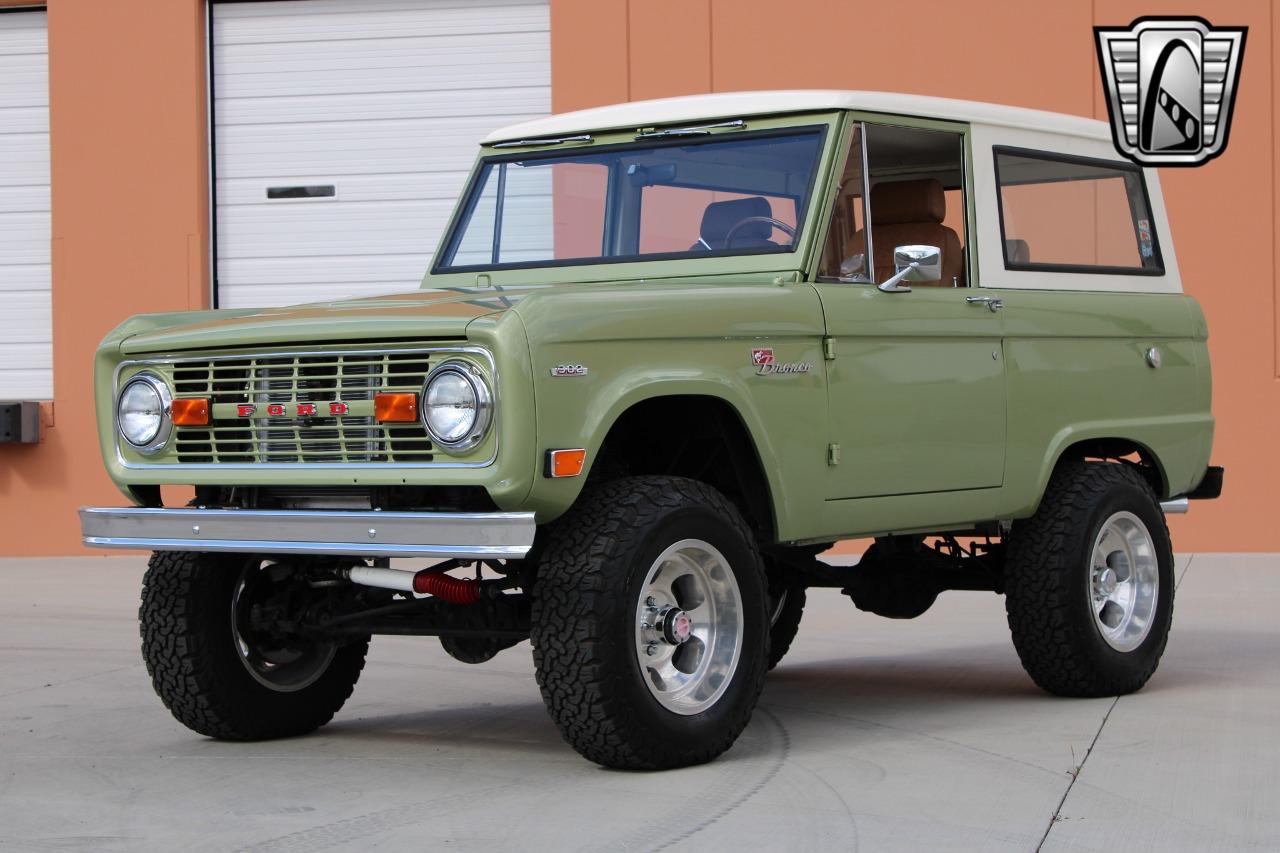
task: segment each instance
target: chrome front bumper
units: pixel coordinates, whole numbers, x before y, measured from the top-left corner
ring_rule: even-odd
[[[532,548],[536,528],[533,513],[466,513],[145,508],[81,508],[80,515],[84,543],[89,547],[379,557],[418,557],[476,559],[520,559]]]

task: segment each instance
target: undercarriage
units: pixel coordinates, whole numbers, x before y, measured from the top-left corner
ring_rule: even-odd
[[[297,558],[269,561],[264,558],[259,570],[274,579],[269,598],[254,602],[245,620],[245,633],[282,640],[287,637],[336,642],[377,634],[439,637],[446,652],[460,661],[478,664],[530,637],[532,602],[528,593],[536,580],[536,566],[531,560],[447,560],[416,570],[385,558],[355,561],[332,558]],[[770,576],[788,588],[838,587],[859,609],[889,618],[910,619],[924,614],[946,590],[977,590],[1003,593],[1003,544],[989,539],[964,542],[950,536],[927,540],[923,537],[889,537],[878,539],[854,567],[833,566],[818,559],[811,549],[776,549],[770,552]]]
[[[281,642],[289,636],[309,641],[342,641],[377,634],[439,637],[446,652],[467,663],[479,663],[528,638],[530,630],[530,601],[521,588],[527,586],[524,561],[445,561],[418,571],[391,567],[391,560],[357,561],[301,559],[264,563],[259,571],[276,579],[266,598],[251,602],[242,623],[247,636],[270,636]],[[458,576],[447,573],[462,570]]]

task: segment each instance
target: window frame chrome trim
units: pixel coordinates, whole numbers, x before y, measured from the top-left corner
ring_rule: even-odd
[[[350,344],[334,349],[263,350],[254,348],[243,352],[196,355],[173,353],[128,359],[119,363],[114,369],[112,383],[112,400],[118,399],[122,373],[129,367],[270,358],[439,353],[460,353],[477,358],[487,365],[492,398],[492,408],[496,413],[500,398],[500,380],[495,358],[487,348],[471,345],[414,346],[376,347],[376,343],[370,348],[352,348]],[[219,471],[320,470],[339,471],[405,469],[420,470],[447,469],[476,469],[490,467],[496,462],[500,448],[500,437],[495,433],[492,452],[486,459],[474,461],[388,462],[280,462],[184,463],[134,462],[125,458],[121,444],[121,434],[116,428],[114,446],[117,465],[126,470],[169,471]]]

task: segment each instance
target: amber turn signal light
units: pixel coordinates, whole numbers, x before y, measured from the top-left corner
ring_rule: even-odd
[[[173,399],[171,411],[173,423],[178,426],[200,426],[209,424],[209,399]]]
[[[415,422],[418,418],[417,395],[413,393],[378,393],[375,397],[375,417],[378,422]]]
[[[580,475],[585,463],[586,449],[547,450],[545,477],[556,478],[574,477]]]

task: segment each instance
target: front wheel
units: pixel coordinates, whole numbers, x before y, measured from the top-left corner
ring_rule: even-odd
[[[1168,530],[1156,495],[1142,474],[1131,464],[1068,462],[1058,468],[1034,517],[1014,524],[1009,540],[1006,563],[1006,609],[1014,643],[1025,669],[1040,687],[1057,695],[1087,697],[1122,695],[1141,688],[1157,668],[1171,625],[1174,594],[1173,557]]]
[[[157,693],[176,719],[197,733],[223,740],[257,740],[305,734],[327,723],[349,697],[363,667],[368,645],[368,636],[343,643],[292,634],[286,627],[315,593],[291,567],[245,556],[185,552],[157,552],[152,556],[144,581],[140,618],[143,656]]]
[[[576,507],[551,530],[534,589],[531,638],[538,681],[550,715],[569,744],[590,761],[620,769],[655,770],[708,762],[729,748],[747,724],[760,693],[766,668],[769,620],[763,566],[752,535],[736,508],[717,491],[697,481],[671,477],[632,477],[613,481],[583,494]]]

